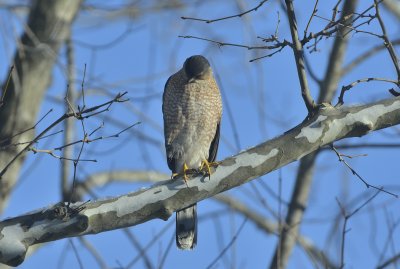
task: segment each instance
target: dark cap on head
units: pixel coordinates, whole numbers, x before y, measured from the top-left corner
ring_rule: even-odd
[[[208,61],[204,56],[200,55],[195,55],[186,59],[186,60],[183,66],[187,77],[190,79],[196,78],[200,78],[207,72],[210,67],[210,65]]]

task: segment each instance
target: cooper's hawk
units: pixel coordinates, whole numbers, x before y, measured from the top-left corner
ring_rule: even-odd
[[[163,109],[165,143],[168,165],[174,175],[183,175],[183,179],[187,182],[187,171],[193,169],[204,172],[210,176],[210,163],[214,162],[217,153],[219,141],[221,114],[222,116],[222,102],[218,86],[215,80],[208,60],[199,54],[188,58],[184,63],[182,68],[176,73],[169,77],[164,88],[162,111]],[[176,243],[179,249],[193,249],[197,242],[197,222],[196,203],[176,212]]]

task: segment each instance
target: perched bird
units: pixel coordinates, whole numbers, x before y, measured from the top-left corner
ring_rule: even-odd
[[[222,113],[222,103],[219,89],[212,72],[211,66],[206,58],[200,55],[195,55],[186,59],[182,68],[168,79],[164,89],[162,111],[163,111],[165,144],[168,166],[171,170],[173,177],[182,176],[187,185],[188,171],[195,170],[211,176],[210,165],[213,165],[217,154],[220,134],[220,124]],[[186,250],[193,249],[197,242],[197,222],[196,203],[176,212],[176,243],[178,248]]]

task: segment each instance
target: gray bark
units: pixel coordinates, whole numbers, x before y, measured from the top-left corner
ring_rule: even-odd
[[[296,180],[287,214],[285,221],[285,227],[282,231],[280,241],[276,248],[269,268],[285,268],[294,247],[302,219],[305,211],[307,207],[308,199],[314,173],[315,163],[317,158],[318,152],[314,152],[301,160],[298,170]],[[335,93],[342,74],[341,72],[344,58],[350,36],[348,33],[350,29],[344,26],[339,29],[332,48],[324,78],[321,85],[318,103],[331,102]],[[346,0],[343,5],[342,19],[355,11],[357,0]],[[343,24],[347,25],[351,22],[352,16]]]
[[[73,204],[71,209],[58,205],[0,222],[0,262],[14,266],[21,264],[29,247],[35,244],[56,240],[63,238],[97,233],[136,225],[157,218],[165,220],[169,218],[173,212],[243,184],[297,160],[322,147],[344,138],[362,136],[373,131],[400,124],[400,96],[366,105],[335,108],[331,106],[323,107],[310,119],[280,136],[224,160],[220,164],[213,172],[210,181],[206,176],[198,175],[189,180],[187,187],[183,180],[170,180],[159,183],[147,189],[113,198],[90,202]]]

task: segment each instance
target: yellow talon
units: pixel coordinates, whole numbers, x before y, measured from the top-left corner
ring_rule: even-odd
[[[206,175],[208,175],[210,181],[211,171],[210,167],[215,166],[215,167],[219,165],[219,162],[208,162],[207,160],[203,160],[199,169],[200,172],[203,172],[204,171]]]
[[[182,175],[182,177],[187,187],[188,187],[188,183],[187,183],[189,178],[188,174],[189,174],[193,173],[192,169],[189,168],[186,163],[183,164],[182,173],[174,173],[171,175],[171,179],[175,179]]]
[[[188,179],[187,172],[189,169],[186,163],[184,163],[183,168],[183,179],[185,182],[187,186],[188,186],[187,182],[189,178]]]

